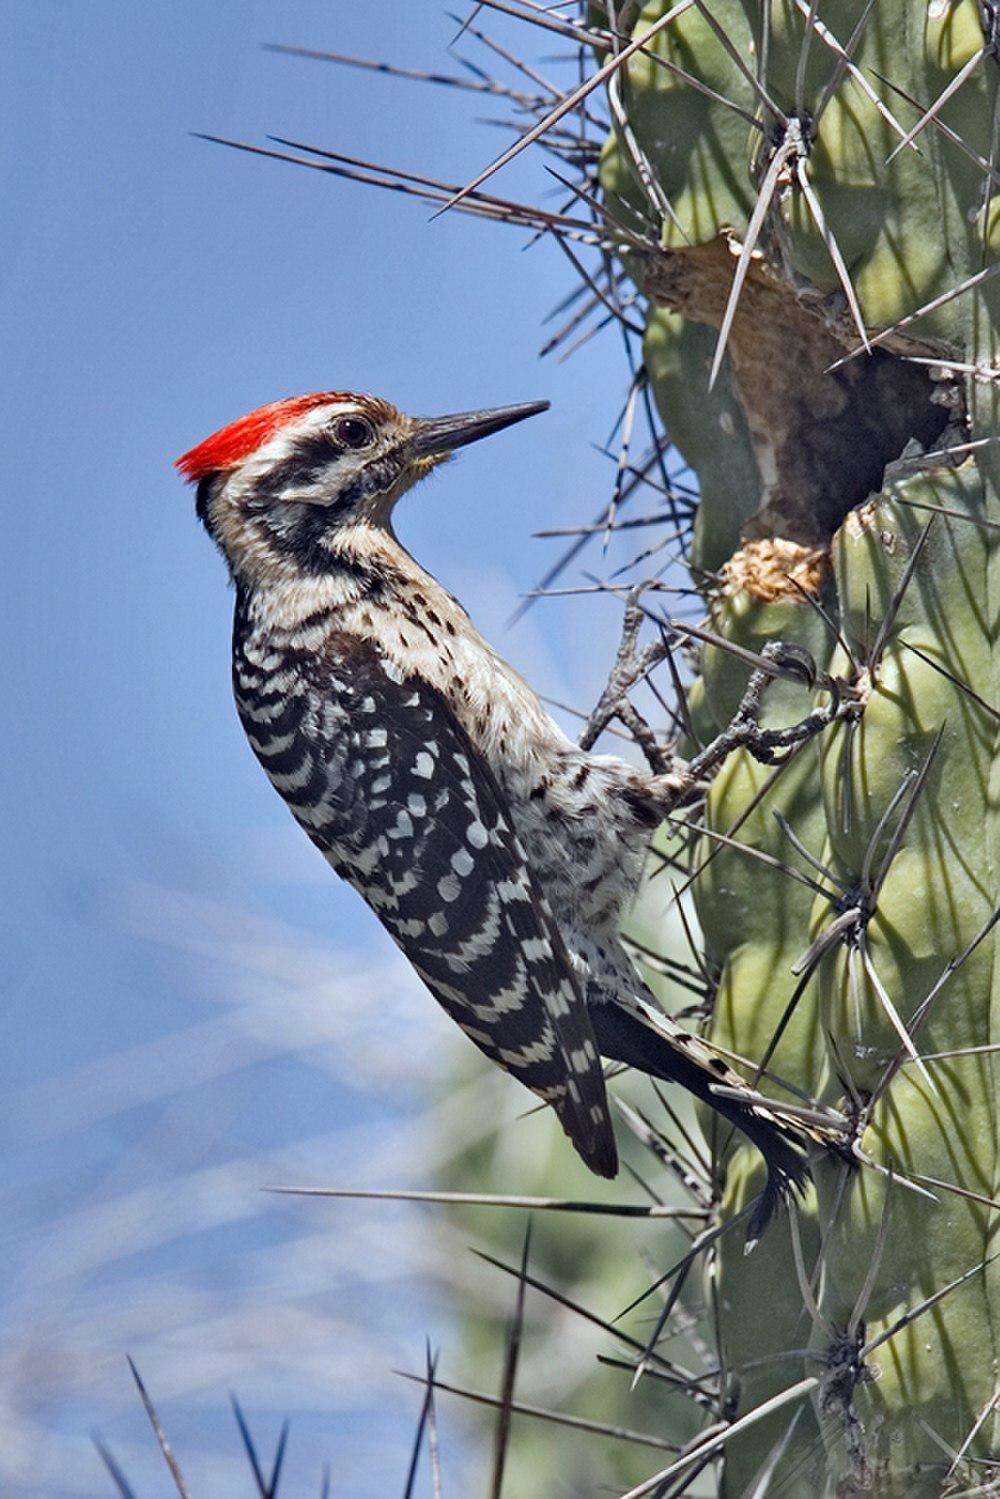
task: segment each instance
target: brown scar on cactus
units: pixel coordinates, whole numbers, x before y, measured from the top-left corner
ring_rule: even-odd
[[[922,449],[932,448],[963,408],[955,379],[938,380],[900,356],[928,349],[898,337],[893,348],[874,348],[866,358],[837,364],[857,339],[829,300],[806,288],[794,288],[758,254],[750,259],[725,344],[734,391],[746,416],[760,478],[761,504],[743,528],[746,541],[791,541],[807,551],[823,550],[850,511],[881,489],[886,468],[914,441]],[[718,329],[724,323],[733,276],[734,237],[722,234],[705,244],[652,253],[639,258],[642,286],[653,302],[692,320]],[[746,579],[751,588],[756,580],[749,562]]]

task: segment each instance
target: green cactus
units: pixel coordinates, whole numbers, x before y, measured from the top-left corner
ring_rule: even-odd
[[[453,196],[430,179],[386,173],[382,185],[558,236],[597,240],[603,267],[586,292],[613,310],[624,270],[645,309],[644,370],[670,440],[700,481],[688,559],[707,611],[707,639],[685,692],[686,754],[730,730],[745,698],[751,661],[792,644],[815,664],[816,678],[778,679],[755,705],[760,733],[713,760],[711,785],[682,830],[659,835],[649,886],[667,865],[688,883],[701,935],[696,980],[662,990],[673,1009],[691,1002],[715,1045],[746,1060],[756,1087],[841,1132],[841,1153],[815,1152],[812,1188],[778,1218],[750,1257],[732,1226],[761,1188],[758,1156],[705,1115],[708,1168],[684,1137],[691,1120],[629,1116],[646,1150],[626,1158],[640,1175],[654,1162],[687,1179],[708,1231],[685,1258],[677,1225],[656,1227],[655,1263],[671,1270],[657,1289],[686,1316],[684,1354],[703,1369],[685,1393],[642,1378],[634,1393],[588,1363],[561,1382],[588,1416],[695,1446],[664,1462],[661,1486],[647,1447],[594,1463],[519,1430],[518,1499],[589,1494],[612,1482],[651,1492],[812,1499],[997,1491],[1000,1470],[1000,1121],[998,888],[1000,536],[998,190],[1000,13],[994,0],[613,0],[567,8],[518,3],[498,7],[583,43],[583,64],[607,86],[612,122],[595,172],[586,139],[595,100],[584,92],[517,92],[515,102],[582,173],[588,211],[602,192],[605,223],[484,196]],[[545,1218],[534,1267],[608,1318],[635,1294],[638,1243],[626,1220]],[[536,1146],[520,1190],[593,1198],[567,1157]],[[498,1320],[475,1292],[464,1296],[473,1384],[483,1388],[486,1340],[496,1388]],[[484,1148],[453,1160],[446,1186],[497,1191],[497,1155]],[[683,940],[676,912],[642,928],[645,947],[671,955]],[[645,1369],[664,1349],[646,1303],[626,1364],[648,1343]],[[350,159],[300,147],[299,162],[350,176]],[[514,1208],[499,1229],[513,1259],[522,1215]],[[780,748],[761,735],[799,725]]]
[[[939,1493],[952,1463],[967,1477],[999,1450],[997,1416],[988,1412],[1000,1369],[1000,1285],[995,1264],[998,1091],[993,1057],[996,945],[984,933],[998,905],[996,790],[997,479],[992,450],[978,450],[957,469],[917,453],[948,441],[947,422],[966,423],[961,441],[996,435],[994,286],[947,296],[990,262],[997,220],[981,162],[989,157],[997,66],[975,5],[889,4],[870,12],[852,55],[857,72],[824,95],[833,60],[830,34],[846,44],[862,17],[861,5],[826,5],[805,50],[806,4],[773,7],[765,90],[747,76],[761,55],[757,7],[699,1],[655,35],[651,50],[731,102],[712,100],[641,52],[628,65],[629,122],[674,211],[662,224],[665,255],[634,259],[632,268],[651,301],[646,362],[667,428],[702,481],[694,560],[723,574],[710,606],[715,630],[733,643],[759,649],[768,638],[797,641],[857,694],[856,713],[802,752],[755,804],[769,773],[742,752],[720,771],[709,794],[695,895],[707,952],[720,971],[712,1035],[743,1055],[760,1060],[802,972],[795,960],[835,932],[772,1057],[776,1073],[868,1123],[860,1147],[877,1166],[933,1188],[934,1202],[870,1167],[817,1166],[818,1198],[799,1212],[799,1240],[817,1303],[807,1316],[784,1225],[750,1262],[723,1240],[719,1266],[722,1344],[731,1368],[758,1361],[735,1398],[745,1413],[811,1370],[822,1375],[808,1417],[781,1410],[728,1443],[722,1492],[743,1494],[784,1433],[791,1433],[772,1476],[782,1493]],[[746,672],[717,648],[705,649],[699,695],[719,729],[730,720]],[[601,172],[608,198],[642,207],[634,160],[615,133],[606,146]],[[707,373],[741,250],[747,279],[728,335],[729,375],[708,396]],[[830,900],[752,860],[755,848],[816,876],[771,814],[778,813],[824,873]],[[752,1154],[738,1147],[729,1163],[724,1212],[738,1209],[758,1187]],[[967,79],[934,122],[887,160],[927,105],[971,58]],[[941,304],[879,340],[883,350],[828,371],[837,358],[933,302]],[[750,258],[746,238],[758,193],[773,191]],[[970,1272],[936,1307],[892,1333],[898,1320]],[[768,707],[776,722],[804,716],[774,691]],[[937,1060],[906,1061],[899,1029],[920,1025],[909,1047]],[[668,12],[656,3],[641,11],[636,36]],[[802,593],[823,600],[839,646]],[[737,825],[743,850],[710,842]],[[915,442],[894,479],[881,471]],[[963,384],[949,363],[984,371]],[[945,968],[982,939],[944,984]],[[792,119],[783,125],[762,94]]]

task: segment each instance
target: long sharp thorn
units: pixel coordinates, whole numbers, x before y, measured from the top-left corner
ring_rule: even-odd
[[[926,653],[906,640],[901,638],[900,643],[908,650],[950,681],[967,696],[981,707],[992,717],[996,720],[1000,720],[1000,711],[977,693],[964,681]]]
[[[594,232],[590,224],[533,207],[476,194],[459,205],[462,211],[487,221],[504,223],[520,228],[565,235],[576,242],[591,245],[600,245],[602,235]],[[378,176],[350,168],[277,151],[253,144],[200,132],[191,132],[194,137],[254,155],[305,167],[335,177],[414,197],[426,202],[441,202],[447,194],[429,187],[422,187],[405,179],[413,174],[395,174]],[[638,247],[643,242],[621,230],[624,242],[631,240]],[[314,155],[334,157],[334,153],[321,152],[311,147],[307,149]]]
[[[338,65],[381,73],[387,76],[451,87],[461,90],[495,95],[510,98],[523,105],[532,102],[532,97],[511,89],[491,79],[467,79],[451,75],[410,69],[375,60],[330,51],[273,43],[265,43],[263,50],[283,55],[312,60],[332,62]]]
[[[675,699],[678,706],[686,734],[698,751],[704,747],[695,729],[689,708],[687,694],[665,632],[662,632],[667,651],[664,660],[670,675]]]
[[[596,219],[610,222],[626,233],[630,232],[620,216],[614,213],[606,202],[601,201],[578,183],[574,183],[549,164],[545,170],[561,185],[570,191],[571,195],[590,208]]]
[[[268,1489],[249,1428],[236,1396],[231,1393],[230,1399],[235,1418],[239,1429],[245,1452],[252,1471],[258,1494],[261,1499],[268,1499]]]
[[[795,113],[800,120],[805,116],[805,80],[811,43],[815,28],[819,0],[809,0],[805,13],[805,23],[802,41],[796,65],[795,80]]]
[[[787,128],[789,121],[787,116],[769,94],[765,86],[748,66],[731,38],[703,0],[694,0],[701,15],[757,97],[774,119]]]
[[[452,39],[449,45],[454,46],[461,38],[464,33],[475,21],[480,14],[484,7],[483,0],[477,0],[472,10],[467,18],[460,23],[460,29]]]
[[[607,521],[607,507],[604,506],[586,533],[580,535],[577,539],[543,576],[533,591],[533,596],[524,600],[508,621],[509,626],[515,624],[530,608],[534,597],[545,593],[587,545],[591,535],[604,529]],[[637,477],[636,484],[624,487],[629,494],[638,486],[639,481]],[[665,622],[652,614],[651,616],[660,626]]]
[[[525,1276],[526,1283],[576,1315],[607,1332],[634,1351],[641,1353],[644,1345],[616,1326],[537,1277]],[[518,1269],[482,1250],[472,1249],[473,1255],[509,1275],[517,1277],[519,1273]],[[656,1361],[672,1372],[677,1373],[677,1366],[656,1352]]]
[[[677,912],[688,948],[693,960],[701,973],[706,985],[711,985],[711,978],[704,957],[697,944],[685,906],[675,885],[671,882],[673,899],[672,903]]]
[[[634,428],[636,403],[640,386],[645,378],[645,368],[641,366],[632,379],[626,400],[623,419],[620,452],[616,468],[615,481],[611,499],[608,509],[608,524],[605,531],[604,548],[606,554],[622,494]]]
[[[709,1187],[711,1175],[711,1164],[703,1144],[695,1140],[655,1079],[651,1079],[651,1084],[659,1102],[687,1152],[687,1157],[672,1138],[670,1143],[672,1156],[692,1179],[697,1178],[699,1187]],[[656,1130],[640,1109],[632,1110],[623,1100],[616,1098],[617,1107],[640,1141],[645,1144],[662,1163],[664,1135]]]
[[[276,1450],[271,1473],[267,1488],[267,1499],[277,1499],[278,1489],[290,1428],[290,1422],[286,1419],[282,1425]]]
[[[923,1020],[941,991],[953,976],[963,965],[989,934],[1000,920],[1000,906],[986,920],[973,937],[959,953],[948,960],[941,974],[928,994],[914,1013],[914,1027]]]
[[[812,977],[822,953],[821,951],[804,972],[796,985],[772,1034],[752,1080],[754,1085],[760,1080],[768,1066],[807,986]]]
[[[954,1048],[943,1051],[923,1054],[923,1060],[926,1062],[948,1060],[959,1057],[975,1055],[992,1055],[1000,1053],[1000,1042]]]
[[[481,30],[470,27],[470,34],[483,45],[544,91],[549,101],[560,98],[563,91],[552,84],[515,55]],[[471,69],[473,65],[464,59],[458,59]],[[451,19],[459,20],[453,13],[448,12]]]
[[[881,657],[890,634],[894,626],[898,612],[914,575],[918,561],[927,541],[935,517],[932,515],[921,531],[914,546],[902,575],[885,612],[874,643],[868,655],[869,670],[877,672]]]
[[[748,127],[763,135],[764,127],[758,118],[729,98],[709,86],[696,76],[682,68],[676,63],[656,53],[651,53],[648,58],[659,67],[677,77],[692,89],[736,114],[747,123]],[[690,236],[682,229],[681,231],[686,241],[690,244]]]
[[[753,253],[781,175],[797,148],[787,136],[776,150],[769,165],[756,200],[734,274],[733,281],[719,332],[708,381],[708,390],[712,391],[719,373],[745,279],[749,269]]]
[[[945,1476],[946,1480],[951,1478],[959,1466],[965,1454],[975,1439],[993,1410],[1000,1404],[1000,1384],[998,1384],[978,1415],[973,1425],[955,1454],[954,1459]]]
[[[938,731],[919,772],[912,778],[908,797],[899,820],[894,830],[873,886],[873,891],[876,898],[885,880],[892,863],[907,831],[915,811],[917,803],[926,785],[928,776],[941,745],[944,729],[943,724]]]
[[[852,282],[837,241],[824,216],[820,202],[809,181],[805,159],[800,156],[796,162],[796,176],[818,231],[827,249],[851,311],[858,332],[866,351],[871,352],[870,340]]]
[[[701,1251],[702,1245],[700,1236],[694,1242],[673,1280],[673,1284],[664,1299],[662,1307],[642,1355],[636,1363],[630,1388],[630,1393],[634,1392],[642,1376],[646,1372],[650,1358],[673,1311],[688,1276],[697,1256]]]
[[[790,966],[790,972],[795,976],[811,977],[817,965],[827,951],[858,925],[859,919],[857,908],[852,908],[842,912],[825,928],[821,931],[805,951]],[[801,992],[801,986],[796,989],[793,997],[797,1000]]]
[[[634,1370],[635,1364],[622,1358],[616,1358],[610,1355],[598,1354],[595,1359],[599,1364],[624,1371],[631,1375]],[[646,1377],[655,1380],[659,1380],[676,1387],[687,1390],[683,1380],[667,1371],[659,1368],[651,1368],[646,1371]]]
[[[862,939],[860,946],[862,962],[870,981],[885,1012],[903,1045],[933,1094],[940,1098],[940,1093],[922,1059],[917,1052],[910,1034],[900,1016],[878,974],[869,952],[866,939]]]
[[[414,1437],[403,1495],[403,1499],[413,1499],[420,1457],[432,1402],[436,1367],[436,1355],[432,1358],[429,1340],[426,1347],[427,1369],[425,1384],[425,1392]]]
[[[595,294],[588,299],[549,339],[539,351],[539,357],[544,358],[554,350],[583,323],[600,304],[600,297]],[[560,241],[561,248],[565,248],[564,242]]]
[[[640,338],[644,331],[639,324],[628,322],[621,309],[599,288],[568,244],[562,240],[558,240],[559,246],[583,281],[590,287],[596,297],[626,329]]]
[[[716,647],[743,661],[756,670],[760,670],[775,679],[782,678],[801,685],[802,679],[800,673],[753,651],[739,645],[726,637],[687,622],[665,617],[647,609],[640,605],[651,620],[669,631],[675,631]]]
[[[181,1499],[191,1499],[190,1493],[176,1457],[134,1361],[127,1354],[127,1361],[144,1407],[170,1474]]]
[[[832,637],[844,653],[853,671],[857,674],[860,670],[859,664],[845,636],[821,601],[817,598],[797,579],[789,575],[788,580],[800,595],[813,609],[823,621]]]
[[[994,444],[1000,441],[1000,436],[988,436],[960,443],[949,444],[947,448],[929,451],[923,454],[925,461],[932,461],[952,458],[956,455],[975,451]],[[959,517],[966,518],[968,512],[954,511]]]
[[[513,1412],[585,1433],[606,1436],[670,1452],[677,1452],[677,1444],[653,1434],[634,1431],[628,1428],[619,1427],[518,1401],[512,1404]],[[435,1379],[433,1388],[459,1397],[475,1403],[496,1409],[501,1403],[499,1397],[457,1386]],[[396,1372],[404,1379],[424,1383],[426,1377],[401,1370]]]
[[[883,866],[887,872],[891,859],[886,865],[884,855],[880,870],[880,878],[874,882],[871,877],[871,867],[876,853],[880,847],[882,838],[899,805],[911,790],[917,778],[917,773],[911,769],[907,769],[891,798],[878,820],[865,849],[860,872],[860,884],[863,889],[877,892],[884,877],[881,873]]]
[[[527,1272],[531,1235],[531,1218],[525,1227],[515,1309],[509,1326],[497,1424],[494,1439],[494,1461],[491,1485],[491,1499],[502,1499],[503,1482],[511,1434],[511,1419],[517,1371],[522,1341]]]
[[[593,524],[545,528],[531,533],[531,539],[557,539],[598,535],[609,529],[605,513],[604,523],[597,525]],[[617,533],[632,530],[663,526],[668,518],[660,512],[651,515],[618,519],[612,528]],[[700,590],[680,585],[663,585],[661,590],[687,597],[701,598]],[[578,587],[562,592],[607,592],[608,584],[592,584],[585,588]],[[634,476],[636,469],[631,465],[625,465],[626,477]],[[675,540],[678,533],[674,532],[669,535],[669,540]],[[621,591],[627,593],[628,589],[623,586]]]
[[[597,45],[605,47],[614,42],[614,36],[607,29],[581,27],[563,19],[530,9],[526,5],[518,8],[508,0],[481,0],[482,4],[492,9],[551,31],[591,48]]]
[[[846,70],[855,84],[860,88],[871,104],[898,136],[903,137],[907,132],[887,107],[877,92],[853,61],[853,56],[873,11],[875,0],[868,0],[845,46],[841,45],[830,29],[817,19],[814,24],[816,33],[838,58],[837,64],[820,97],[812,116],[815,131],[837,89]],[[807,0],[796,0],[799,9],[805,13]],[[919,156],[919,148],[911,143],[910,149]]]
[[[994,263],[966,279],[955,287],[931,300],[890,327],[872,336],[869,341],[869,348],[875,348],[906,328],[921,317],[927,315],[961,295],[980,286],[1000,273],[1000,263]],[[834,372],[862,352],[859,348],[843,356],[827,367],[825,373]]]
[[[863,1362],[879,1347],[944,1299],[959,1287],[984,1270],[1000,1256],[1000,1250],[996,1250],[968,1270],[964,1272],[926,1298],[914,1308],[904,1313],[885,1329],[867,1342],[858,1355],[859,1360]]]
[[[693,1254],[700,1253],[715,1244],[717,1240],[748,1218],[755,1207],[751,1201],[725,1222],[705,1229],[688,1251],[665,1272],[660,1275],[616,1315],[614,1323],[619,1322],[661,1289],[670,1279],[685,1271],[691,1260]],[[635,1340],[627,1339],[631,1345],[643,1352],[644,1358],[658,1357],[651,1341],[644,1347]]]
[[[806,1310],[815,1327],[824,1334],[831,1343],[835,1336],[833,1327],[822,1314],[816,1301],[811,1280],[806,1271],[801,1241],[797,1208],[793,1198],[789,1197],[788,1214],[791,1244],[796,1275],[801,1296]]]
[[[606,316],[580,337],[562,353],[558,362],[562,364],[606,327],[616,320],[615,315],[607,314]]]
[[[786,818],[775,809],[772,814],[781,831],[803,859],[818,873],[846,892],[851,887],[847,880],[839,876],[805,847]]]
[[[968,375],[987,382],[994,382],[1000,373],[995,366],[951,359],[940,356],[904,355],[903,357],[907,363],[915,364],[950,373]]]
[[[645,1204],[629,1204],[613,1202],[596,1202],[528,1196],[450,1192],[337,1189],[314,1187],[279,1187],[263,1189],[276,1194],[319,1198],[406,1201],[448,1205],[494,1206],[518,1208],[533,1212],[545,1210],[628,1217],[670,1217],[690,1215],[685,1208],[667,1207],[656,1210]]]
[[[654,1203],[661,1205],[663,1200],[653,1187],[630,1162],[624,1162],[623,1166],[626,1173]]]
[[[91,1438],[98,1453],[117,1489],[121,1499],[137,1499],[135,1492],[128,1481],[122,1469],[106,1444],[97,1432],[92,1432]]]
[[[869,1301],[875,1286],[887,1238],[894,1175],[890,1166],[878,1234],[866,1276],[859,1290],[847,1324],[847,1337],[852,1343],[865,1317]]]
[[[765,1499],[770,1492],[774,1476],[788,1449],[804,1408],[800,1406],[793,1414],[784,1431],[775,1443],[755,1477],[744,1499]]]
[[[706,826],[697,829],[701,835],[735,849],[749,857],[798,881],[826,899],[833,905],[838,899],[837,893],[831,891],[799,870],[754,846],[742,843]],[[683,820],[668,814],[664,820],[680,826],[686,825]]]
[[[985,248],[992,216],[993,201],[998,183],[997,176],[997,167],[1000,156],[1000,86],[997,82],[997,69],[993,68],[993,103],[991,137],[989,151],[989,171],[987,175],[986,190],[980,216],[983,232],[984,249]],[[992,53],[994,61],[998,60],[995,46]]]
[[[451,197],[433,217],[437,217],[458,204],[563,118],[656,35],[692,5],[697,0],[681,0],[678,4],[652,24],[642,38],[633,40],[568,95],[517,142],[506,150],[468,184]]]
[[[426,1348],[426,1375],[428,1382],[427,1426],[428,1432],[428,1446],[431,1471],[433,1499],[442,1499],[442,1473],[438,1427],[434,1391],[434,1382],[437,1355],[432,1355],[429,1339]]]
[[[904,147],[910,145],[931,121],[936,117],[947,102],[962,85],[988,53],[984,46],[971,56],[933,103],[923,114],[917,123],[894,149],[886,159],[886,164],[890,164]]]
[[[303,151],[323,159],[352,166],[422,186],[444,196],[453,191],[453,185],[436,178],[395,167],[390,168],[363,158],[276,136],[268,136],[270,140],[290,148]],[[591,227],[585,220],[573,218],[563,214],[552,214],[540,209],[489,194],[477,193],[472,196],[474,204],[499,210],[511,210],[534,215],[555,225],[563,225],[585,229]],[[604,217],[616,227],[626,239],[631,237],[637,246],[641,243],[623,222],[605,211]],[[577,197],[591,205],[591,200],[582,190],[574,189]],[[568,186],[573,186],[553,171],[552,175]],[[213,140],[220,139],[215,137],[204,137]]]
[[[616,127],[624,143],[650,207],[662,218],[669,218],[686,242],[691,242],[659,180],[639,142],[621,99],[620,76],[616,74],[609,80],[608,99]]]
[[[912,1183],[921,1183],[962,1199],[980,1204],[995,1212],[1000,1210],[1000,1199],[962,1187],[956,1183],[918,1172],[911,1171]]]
[[[758,59],[758,77],[760,82],[766,86],[769,71],[771,44],[772,20],[772,0],[762,0],[761,7],[761,30]]]
[[[988,160],[979,154],[961,135],[946,124],[939,114],[935,114],[931,121],[939,132],[967,156],[988,178],[991,183],[1000,186],[1000,175],[993,160]],[[920,100],[873,67],[867,70],[876,78],[917,110],[924,111],[926,107]]]
[[[803,1398],[820,1386],[819,1376],[808,1376],[757,1406],[741,1418],[727,1425],[724,1429],[694,1443],[678,1460],[643,1483],[629,1490],[621,1499],[645,1499],[656,1492],[667,1480],[699,1460],[719,1451],[731,1440],[743,1431],[792,1402]]]
[[[992,530],[1000,531],[1000,523],[953,508],[936,505],[928,502],[915,500],[908,497],[898,496],[898,501],[914,508],[940,514]],[[937,455],[929,454],[925,458],[932,458]],[[992,441],[995,439],[987,439],[984,441]],[[972,443],[965,447],[973,447]]]
[[[683,522],[677,510],[677,496],[684,490],[684,486],[671,479],[667,469],[666,454],[669,444],[668,436],[660,428],[652,397],[651,384],[648,380],[643,389],[643,400],[648,428],[653,437],[653,459],[659,470],[663,491],[666,496],[673,524],[680,527]]]
[[[846,1132],[850,1125],[850,1120],[844,1115],[825,1106],[809,1107],[785,1101],[779,1101],[770,1096],[750,1089],[731,1087],[720,1084],[710,1084],[710,1091],[717,1096],[765,1106],[776,1115],[784,1115],[792,1122],[800,1120]]]

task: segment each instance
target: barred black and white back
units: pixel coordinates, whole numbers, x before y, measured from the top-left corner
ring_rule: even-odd
[[[275,653],[249,623],[246,600],[238,607],[234,651],[234,685],[239,713],[254,752],[304,830],[337,872],[362,895],[438,1001],[485,1053],[552,1105],[588,1165],[603,1176],[615,1175],[617,1160],[598,1052],[565,949],[546,900],[534,888],[524,853],[494,778],[436,692],[419,678],[407,677],[358,636],[330,629],[322,655],[302,655],[290,647]]]

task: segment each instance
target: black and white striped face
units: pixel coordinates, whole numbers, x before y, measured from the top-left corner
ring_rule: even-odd
[[[277,573],[325,573],[335,566],[339,537],[360,530],[391,531],[392,510],[403,493],[458,448],[544,409],[548,403],[534,403],[436,418],[411,418],[376,396],[331,392],[285,400],[254,412],[216,433],[177,462],[183,474],[198,483],[197,512],[228,560],[233,575],[251,585]]]
[[[359,524],[389,529],[392,509],[402,493],[447,455],[421,459],[412,452],[413,421],[382,400],[365,396],[343,396],[319,404],[282,425],[233,467],[205,475],[198,484],[198,510],[209,531],[224,553],[234,574],[250,580],[268,570],[268,564],[283,561],[309,574],[330,569],[329,544],[339,529]]]

